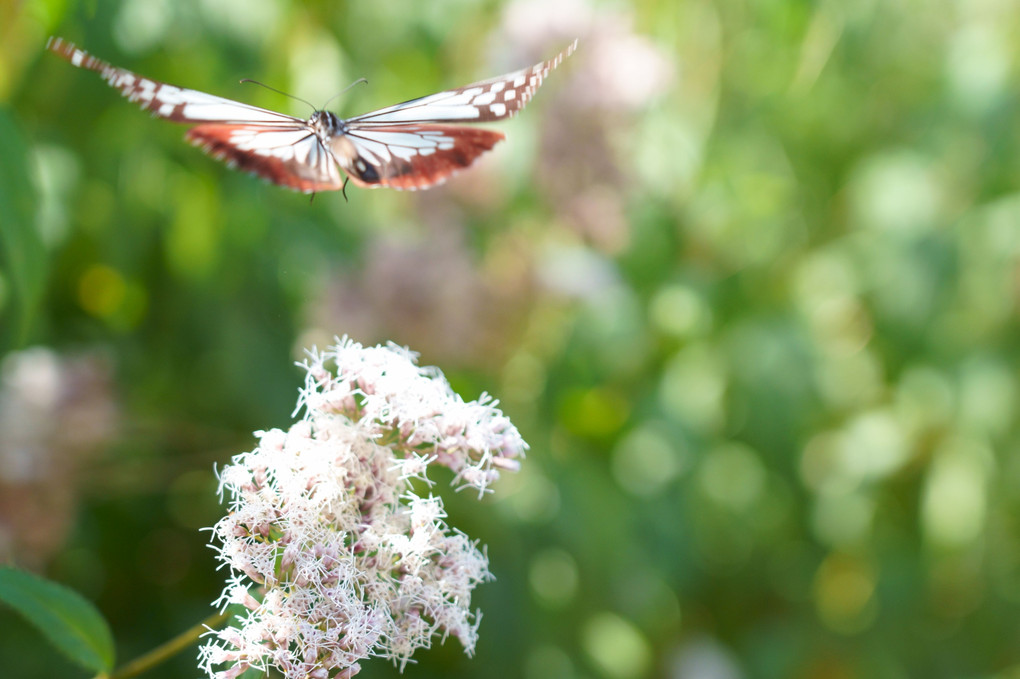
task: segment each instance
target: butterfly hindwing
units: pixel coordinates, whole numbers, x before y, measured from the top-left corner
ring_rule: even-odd
[[[230,166],[252,173],[278,185],[307,193],[341,189],[344,184],[332,153],[325,147],[315,133],[307,129],[270,129],[265,126],[207,123],[193,127],[186,134],[187,139],[215,158],[223,160]]]
[[[336,137],[332,142],[333,153],[340,165],[355,184],[364,187],[389,187],[399,189],[421,189],[440,183],[457,171],[468,167],[480,156],[505,137],[501,132],[464,126],[433,124],[411,124],[391,126],[363,126],[351,123],[346,134]]]

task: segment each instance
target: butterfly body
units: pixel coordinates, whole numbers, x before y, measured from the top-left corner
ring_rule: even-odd
[[[576,41],[553,59],[522,70],[460,88],[433,94],[345,120],[328,111],[316,111],[306,120],[152,80],[106,63],[60,38],[51,38],[47,47],[76,66],[96,71],[123,95],[160,118],[193,125],[185,137],[216,158],[282,186],[307,193],[340,189],[346,184],[340,170],[356,185],[368,188],[418,189],[432,187],[467,166],[505,137],[501,132],[467,126],[461,123],[489,122],[513,116],[529,101],[548,73],[575,50]]]

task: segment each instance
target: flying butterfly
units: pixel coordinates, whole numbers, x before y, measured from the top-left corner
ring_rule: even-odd
[[[347,185],[337,165],[355,185],[366,188],[423,189],[439,184],[458,171],[469,167],[476,159],[506,137],[502,132],[466,126],[461,123],[484,123],[511,117],[525,106],[548,74],[576,49],[577,41],[548,61],[501,76],[408,101],[344,120],[329,111],[317,110],[307,120],[148,79],[99,59],[59,37],[50,37],[46,47],[76,66],[98,72],[110,85],[154,115],[175,122],[195,125],[186,132],[186,139],[218,159],[281,186],[306,193],[343,189]]]

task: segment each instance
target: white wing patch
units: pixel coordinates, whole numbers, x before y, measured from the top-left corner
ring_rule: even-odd
[[[426,156],[436,152],[454,149],[455,140],[437,130],[428,130],[392,132],[388,131],[384,132],[366,128],[355,127],[349,131],[347,136],[351,139],[362,158],[372,164],[381,164],[389,161],[394,157],[407,161],[417,155]]]
[[[481,111],[475,106],[469,103],[459,105],[447,103],[437,99],[432,103],[420,103],[414,107],[391,107],[355,118],[360,122],[368,124],[383,124],[433,122],[465,122],[476,121],[481,115]]]
[[[322,144],[315,135],[310,135],[303,140],[290,146],[289,149],[298,168],[307,167],[313,169],[313,173],[307,176],[320,178],[327,177],[334,183],[339,183],[340,177],[335,158]]]
[[[239,127],[231,132],[229,141],[240,150],[278,157],[289,157],[293,156],[289,148],[302,142],[306,139],[311,139],[318,142],[317,137],[306,129],[289,130],[267,129],[262,129],[254,127]]]
[[[225,122],[278,124],[282,122],[290,122],[304,124],[300,119],[193,90],[179,88],[168,85],[159,85],[151,96],[160,106],[160,111],[169,110],[171,114],[176,109],[183,120],[190,122]]]

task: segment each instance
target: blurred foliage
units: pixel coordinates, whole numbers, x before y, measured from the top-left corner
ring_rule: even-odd
[[[0,601],[17,611],[43,635],[51,645],[81,667],[97,674],[111,672],[114,668],[114,645],[111,632],[105,620],[92,604],[75,591],[25,571],[5,567],[0,569]]]
[[[1020,356],[1020,6],[1013,0],[796,0],[311,2],[183,0],[41,0],[0,6],[0,337],[9,358],[26,346],[47,346],[62,356],[97,355],[108,365],[121,425],[97,454],[40,471],[61,474],[61,500],[43,508],[69,517],[56,545],[48,553],[14,549],[13,558],[85,593],[112,622],[120,658],[133,657],[204,618],[223,584],[201,531],[219,516],[213,467],[252,445],[250,431],[288,424],[300,373],[291,366],[303,348],[347,332],[363,343],[394,340],[444,369],[464,397],[495,393],[533,448],[523,470],[478,509],[471,498],[446,492],[452,523],[486,544],[498,580],[477,590],[484,617],[476,658],[467,659],[453,640],[418,658],[407,677],[801,678],[1014,677],[1020,673],[1020,432],[1017,421]],[[502,125],[509,139],[470,172],[433,191],[413,194],[381,190],[302,197],[230,170],[180,141],[183,129],[143,114],[95,77],[43,52],[51,31],[146,76],[304,116],[301,104],[236,81],[249,76],[315,102],[325,101],[359,76],[370,82],[336,99],[333,110],[348,115],[523,67],[580,38],[579,52],[556,71],[521,117]],[[10,616],[0,610],[0,655],[10,676],[75,676]],[[195,676],[194,660],[185,653],[151,677]],[[397,676],[394,667],[366,662],[363,677]]]

